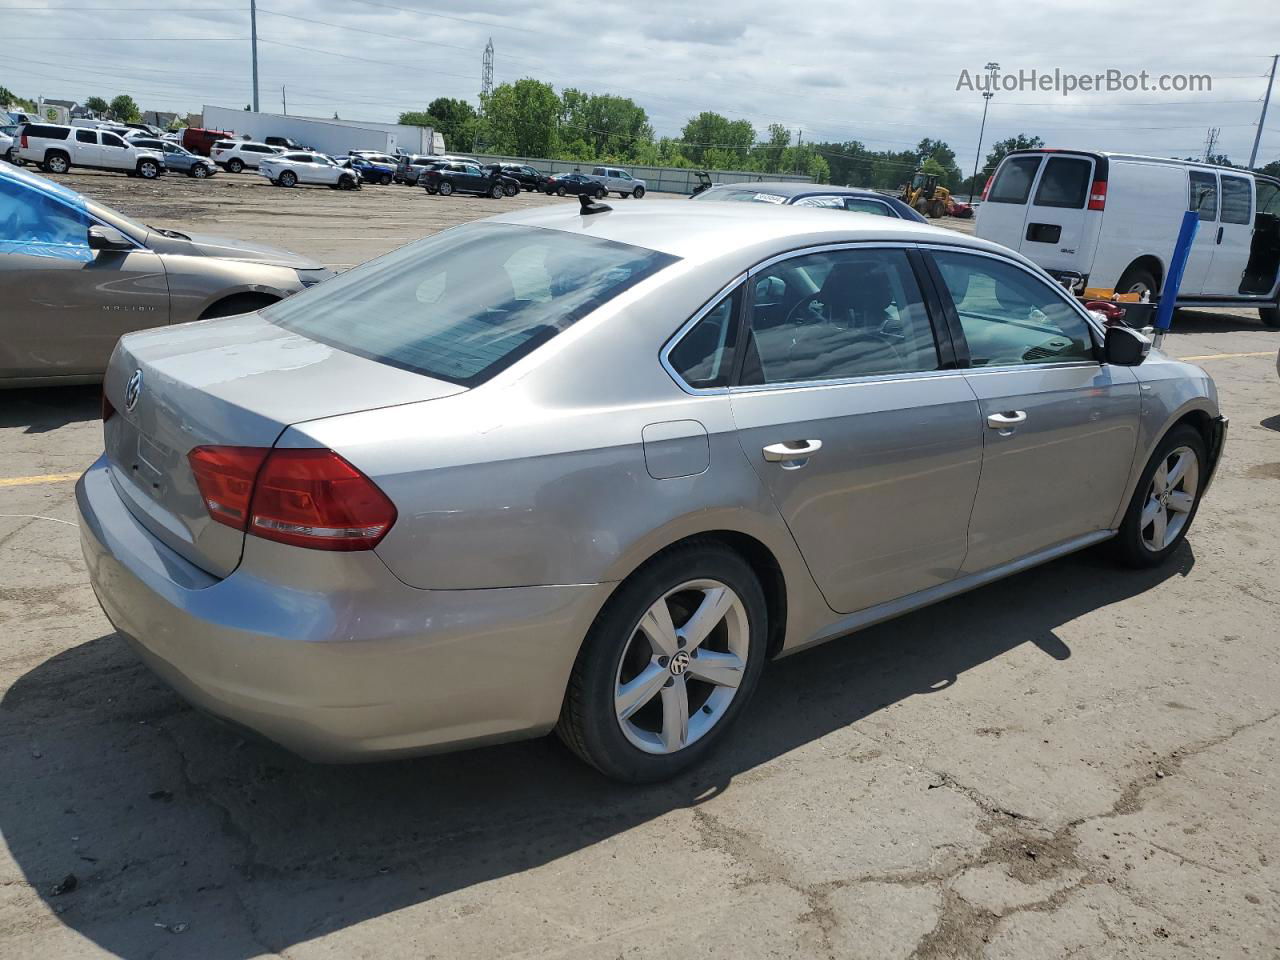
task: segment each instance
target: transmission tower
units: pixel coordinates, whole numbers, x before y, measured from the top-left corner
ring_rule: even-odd
[[[493,84],[494,48],[490,37],[482,56],[482,83],[481,98],[485,98],[492,92]]]
[[[1204,158],[1205,162],[1209,162],[1215,155],[1216,144],[1220,135],[1220,127],[1208,128],[1205,140],[1205,147]]]

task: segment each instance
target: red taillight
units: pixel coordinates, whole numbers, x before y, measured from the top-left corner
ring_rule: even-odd
[[[1101,211],[1105,209],[1105,205],[1107,192],[1107,180],[1094,180],[1090,189],[1088,205],[1089,210]]]
[[[188,460],[210,516],[216,521],[240,530],[246,530],[255,479],[265,459],[270,452],[270,448],[225,446],[202,446],[191,449]]]
[[[987,199],[993,180],[993,176],[989,176],[986,180],[984,186],[981,196],[981,200],[985,202]]]
[[[187,456],[212,519],[265,539],[316,549],[348,551],[372,549],[396,521],[396,508],[371,480],[335,452],[325,449],[275,449],[236,447],[197,447]]]
[[[104,390],[101,397],[101,418],[103,423],[106,423],[116,412],[114,407],[111,403]]]
[[[20,148],[24,149],[28,148],[28,137],[25,132],[21,135],[20,142]]]

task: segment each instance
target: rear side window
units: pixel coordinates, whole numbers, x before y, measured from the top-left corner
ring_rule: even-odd
[[[1252,189],[1249,180],[1241,177],[1221,175],[1221,219],[1223,223],[1242,224],[1251,224]]]
[[[1034,155],[1006,159],[999,170],[988,194],[987,201],[997,203],[1026,204],[1031,186],[1042,159],[1041,155]]]
[[[1217,176],[1212,173],[1194,170],[1189,172],[1190,188],[1189,211],[1199,211],[1199,218],[1201,222],[1217,220]]]
[[[724,387],[729,385],[733,362],[732,356],[743,289],[742,285],[713,305],[668,353],[668,361],[673,371],[691,387],[697,389]]]
[[[1038,206],[1080,209],[1085,207],[1092,170],[1092,161],[1083,158],[1051,157],[1047,162],[1036,193],[1034,204]]]
[[[214,147],[220,149],[230,149],[234,148],[235,144],[229,141],[218,141],[214,143]]]
[[[799,207],[814,207],[839,209],[844,207],[843,198],[838,196],[828,195],[826,196],[812,196],[802,197],[796,200],[793,205]]]
[[[31,137],[36,137],[48,139],[63,140],[68,139],[70,132],[70,128],[64,127],[53,126],[42,124],[27,124],[24,130],[25,134]]]
[[[101,143],[105,145],[113,147],[122,148],[126,146],[125,142],[117,135],[109,133],[103,133]]]
[[[974,367],[1001,366],[1093,360],[1092,340],[1086,323],[1057,290],[1021,268],[995,258],[948,252],[935,252],[934,257],[958,313]]]
[[[674,257],[644,248],[562,231],[501,224],[476,223],[435,234],[267,308],[262,316],[303,336],[373,360],[469,387],[483,382],[634,285],[678,260]]]
[[[877,249],[814,253],[779,261],[755,277],[744,349],[741,383],[751,385],[815,381],[935,370],[939,362],[933,330],[916,280],[905,251]]]
[[[93,144],[97,144],[97,135],[94,131],[80,129],[76,131],[76,138],[77,142]]]
[[[845,197],[844,202],[844,207],[846,211],[865,213],[888,217],[896,217],[895,213],[890,209],[888,205],[877,201],[851,197]]]

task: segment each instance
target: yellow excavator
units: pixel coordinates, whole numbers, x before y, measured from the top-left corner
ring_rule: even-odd
[[[948,213],[951,207],[951,194],[947,188],[939,185],[937,176],[917,170],[910,182],[903,187],[899,198],[922,214],[933,219],[940,218]]]

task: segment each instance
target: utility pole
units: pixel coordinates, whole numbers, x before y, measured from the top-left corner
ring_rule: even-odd
[[[978,171],[978,167],[981,157],[982,144],[985,132],[985,123],[990,99],[994,96],[994,81],[995,75],[999,68],[999,64],[994,62],[988,62],[984,68],[989,75],[988,89],[983,92],[984,106],[977,151],[975,157],[974,171],[970,186],[969,203],[973,204],[973,197]]]
[[[256,8],[256,0],[250,0],[251,28],[251,48],[253,99],[253,109],[256,114],[259,110],[258,52],[257,47]]]
[[[1216,144],[1220,135],[1220,126],[1213,128],[1208,128],[1205,141],[1204,162],[1209,163],[1214,155]]]
[[[1273,85],[1274,83],[1279,56],[1274,55],[1268,84],[1262,107],[1257,129],[1248,166],[1253,170],[1256,161]]]
[[[282,110],[283,114],[287,116],[287,97],[286,86],[282,84]]]

